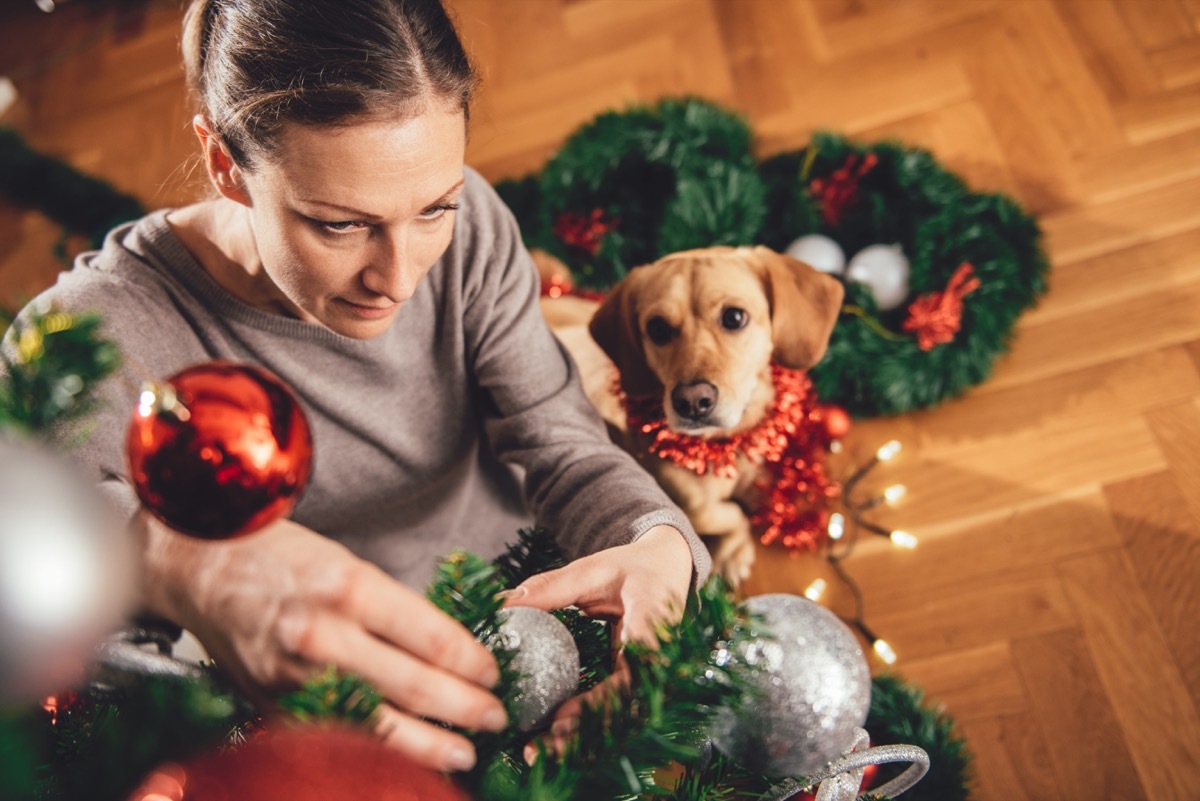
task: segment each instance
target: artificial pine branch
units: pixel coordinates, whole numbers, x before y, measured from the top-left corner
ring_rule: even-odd
[[[210,681],[186,681],[171,677],[147,676],[117,690],[64,694],[53,712],[36,707],[20,715],[0,715],[0,765],[5,765],[6,800],[71,801],[84,798],[102,801],[125,799],[147,771],[166,760],[183,760],[225,743],[231,730],[249,714],[248,707],[234,696],[221,692]],[[16,753],[23,747],[27,762],[9,764],[3,755]]]
[[[506,588],[512,588],[533,576],[563,567],[568,563],[547,530],[539,527],[518,530],[517,540],[506,547],[504,553],[497,557],[494,564],[499,571]]]
[[[559,754],[543,752],[532,770],[524,771],[511,799],[538,798],[575,799],[579,801],[609,801],[665,792],[655,781],[655,772],[675,762],[688,763],[700,758],[715,713],[744,695],[746,686],[733,671],[712,662],[713,647],[738,648],[744,620],[727,590],[716,580],[703,587],[681,622],[661,629],[657,649],[631,643],[624,651],[630,674],[626,690],[608,695],[597,705],[584,705],[576,732]]]
[[[32,433],[47,431],[53,423],[85,416],[94,406],[96,385],[111,374],[119,365],[120,355],[115,345],[100,336],[101,318],[96,315],[74,315],[51,309],[31,311],[26,319],[5,332],[5,349],[0,355],[0,428],[11,427]]]
[[[563,567],[568,563],[546,528],[519,529],[517,539],[494,561],[508,590],[533,576]],[[552,612],[573,636],[579,651],[581,667],[579,685],[580,692],[586,691],[610,674],[613,670],[611,628],[606,622],[589,617],[576,609],[568,608]]]
[[[459,622],[490,648],[498,664],[501,677],[497,687],[511,722],[517,719],[518,675],[513,666],[514,653],[505,647],[499,633],[499,613],[503,606],[502,592],[507,588],[500,568],[475,555],[457,550],[440,563],[426,595],[436,606]],[[473,741],[477,756],[476,766],[459,778],[468,792],[477,791],[486,781],[495,779],[493,772],[511,767],[522,735],[511,725],[502,732],[465,732]]]
[[[313,722],[326,719],[363,723],[367,721],[381,702],[380,694],[367,682],[352,674],[341,673],[332,665],[320,674],[308,680],[300,690],[288,694],[279,699],[279,706],[301,722]]]
[[[905,801],[953,801],[966,798],[972,758],[965,741],[955,730],[954,722],[940,706],[928,704],[921,690],[905,684],[898,676],[884,674],[873,679],[870,711],[865,727],[870,734],[873,745],[908,743],[921,746],[930,756],[930,770],[918,784],[904,794]],[[888,781],[900,773],[904,766],[883,766],[880,771],[878,783]]]

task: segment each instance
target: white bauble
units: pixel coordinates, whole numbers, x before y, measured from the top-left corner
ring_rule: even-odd
[[[870,289],[880,311],[887,311],[901,306],[909,296],[909,262],[898,245],[888,245],[878,244],[865,247],[851,258],[846,270],[846,277],[851,281],[866,284]]]
[[[820,234],[810,234],[797,239],[789,245],[786,251],[787,255],[806,263],[822,273],[839,274],[844,270],[846,263],[845,255],[841,247],[835,240]]]
[[[118,623],[129,599],[132,561],[129,543],[113,512],[91,483],[80,476],[63,460],[31,445],[0,440],[0,700],[29,701],[79,681],[104,635]]]

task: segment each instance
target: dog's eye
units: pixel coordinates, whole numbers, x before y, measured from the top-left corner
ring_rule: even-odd
[[[655,316],[648,320],[645,328],[647,337],[656,345],[664,345],[671,341],[675,335],[675,329],[662,317]]]
[[[745,310],[737,307],[727,307],[722,311],[721,323],[724,328],[731,331],[738,330],[744,327],[749,320],[749,316]]]

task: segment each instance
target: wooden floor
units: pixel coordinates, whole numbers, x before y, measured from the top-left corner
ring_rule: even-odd
[[[922,538],[914,552],[895,552],[880,539],[862,546],[847,566],[864,586],[869,623],[899,652],[898,672],[941,700],[959,723],[975,755],[977,799],[1200,799],[1200,20],[1200,0],[451,0],[487,80],[474,119],[468,160],[493,180],[537,169],[575,127],[600,111],[678,93],[697,93],[745,113],[758,133],[761,155],[802,146],[813,129],[828,128],[866,139],[894,136],[928,147],[977,188],[1007,191],[1040,216],[1053,264],[1050,294],[1020,322],[1016,346],[984,386],[933,411],[858,424],[848,440],[853,459],[893,436],[904,442],[903,454],[871,476],[876,485],[904,482],[910,496],[883,518]],[[154,207],[185,202],[201,191],[186,166],[194,151],[176,52],[178,9],[173,3],[74,0],[47,17],[20,0],[6,0],[0,14],[0,71],[16,80],[22,99],[3,122],[17,125],[35,145],[105,178]],[[11,301],[45,286],[59,267],[50,252],[59,232],[38,216],[0,208],[0,298]],[[751,590],[800,592],[823,565],[764,552]]]

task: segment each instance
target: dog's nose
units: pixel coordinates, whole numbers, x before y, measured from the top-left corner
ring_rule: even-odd
[[[712,412],[716,404],[718,393],[716,386],[706,381],[697,381],[689,384],[676,386],[671,395],[673,407],[680,416],[693,420],[703,420]]]

